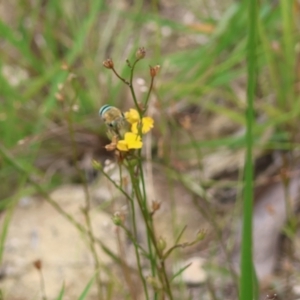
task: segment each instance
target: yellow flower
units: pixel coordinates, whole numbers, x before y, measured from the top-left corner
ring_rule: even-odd
[[[142,133],[144,134],[148,132],[153,128],[154,120],[150,117],[143,117],[142,120]],[[136,134],[138,133],[138,124],[140,124],[140,122],[134,122],[131,127],[131,131]]]
[[[133,109],[130,109],[129,112],[126,112],[125,115],[126,120],[131,124],[131,131],[136,134],[138,134],[138,126],[140,123],[140,116],[137,110]],[[142,133],[144,134],[148,132],[153,128],[154,120],[150,117],[143,117],[142,120]]]
[[[125,115],[126,120],[131,124],[133,124],[139,121],[140,119],[140,117],[138,111],[134,109],[130,109],[129,112],[126,112]]]
[[[143,142],[142,144],[141,138],[140,136],[136,134],[131,132],[127,132],[126,134],[125,132],[124,140],[119,140],[117,144],[117,149],[121,151],[128,151],[131,149],[138,149],[142,148]]]

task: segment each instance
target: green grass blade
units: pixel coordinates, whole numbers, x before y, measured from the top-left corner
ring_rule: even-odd
[[[26,62],[33,66],[37,71],[42,72],[42,65],[34,55],[30,49],[29,43],[27,39],[22,37],[22,38],[18,37],[16,33],[13,30],[13,29],[8,26],[3,22],[0,19],[0,26],[1,38],[6,41],[12,45],[21,53],[23,58],[25,58]]]
[[[181,268],[172,276],[171,281],[172,281],[177,277],[183,273],[187,268],[191,266],[192,263],[190,263],[185,266]]]
[[[294,98],[295,94],[294,92],[295,74],[294,70],[295,64],[295,49],[294,51],[295,44],[293,35],[294,29],[294,25],[293,24],[295,21],[293,17],[294,13],[293,12],[293,1],[280,0],[280,6],[282,18],[283,34],[283,43],[285,58],[285,65],[286,63],[285,70],[286,72],[283,78],[283,89],[285,90],[285,94],[286,104],[293,105]]]
[[[258,13],[257,8],[257,1],[247,0],[248,8],[248,34],[247,57],[247,72],[248,76],[247,83],[247,99],[246,122],[246,150],[245,173],[245,185],[243,199],[244,200],[243,207],[243,224],[242,235],[241,258],[240,299],[241,300],[253,300],[254,293],[253,276],[252,241],[252,222],[253,200],[253,159],[252,155],[253,149],[253,137],[254,113],[254,101],[256,88],[257,72],[257,17]]]
[[[93,1],[90,11],[91,12],[82,23],[82,25],[77,33],[76,38],[73,43],[73,45],[66,56],[65,60],[70,66],[74,62],[78,55],[82,52],[84,48],[84,44],[87,38],[89,31],[93,24],[97,19],[98,14],[102,7],[103,1]],[[57,85],[65,80],[67,76],[66,71],[57,68],[57,74],[52,78],[53,80],[50,90],[49,95],[45,100],[45,104],[42,111],[44,113],[48,113],[55,105],[56,101],[54,96],[57,91]],[[39,123],[37,127],[41,127]]]
[[[6,212],[3,223],[2,229],[0,235],[0,264],[1,266],[4,250],[5,242],[7,235],[10,222],[13,214],[14,208],[16,206],[12,205],[11,207],[6,210]]]
[[[84,289],[82,293],[78,299],[79,300],[84,300],[88,294],[89,291],[92,285],[93,284],[95,279],[95,275],[93,275],[93,276],[88,283]]]
[[[65,287],[64,282],[62,286],[62,287],[58,296],[56,299],[57,300],[62,300],[64,295]]]

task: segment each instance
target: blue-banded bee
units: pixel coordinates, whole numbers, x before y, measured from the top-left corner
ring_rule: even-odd
[[[129,124],[126,119],[123,113],[117,108],[106,104],[101,107],[99,111],[99,115],[106,125],[108,130],[107,133],[109,138],[112,139],[113,136],[118,136],[119,138],[123,138],[124,134],[129,131]]]

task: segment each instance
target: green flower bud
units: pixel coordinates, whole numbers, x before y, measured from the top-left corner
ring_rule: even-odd
[[[157,246],[160,251],[163,252],[163,251],[166,247],[167,245],[166,241],[163,237],[159,237],[159,238],[157,242]]]
[[[207,231],[203,229],[202,229],[198,231],[196,238],[197,241],[202,241],[206,236]]]
[[[112,218],[113,222],[116,226],[119,226],[123,224],[123,219],[119,212],[116,212],[113,216]]]
[[[153,287],[153,289],[157,291],[157,290],[161,290],[162,288],[160,283],[157,278],[150,276],[148,277],[146,278],[148,279],[146,279],[149,284]]]
[[[96,170],[101,170],[103,168],[101,163],[99,161],[95,160],[93,160],[92,163],[93,168]]]

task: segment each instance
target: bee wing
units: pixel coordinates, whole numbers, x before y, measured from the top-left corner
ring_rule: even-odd
[[[130,125],[127,121],[123,115],[122,115],[112,121],[107,121],[106,124],[108,131],[109,137],[116,135],[120,138],[123,138],[126,132],[128,132],[130,129]]]
[[[127,121],[123,115],[121,115],[123,116],[119,118],[116,125],[117,127],[118,135],[123,138],[126,132],[128,132],[130,129],[130,125]]]

